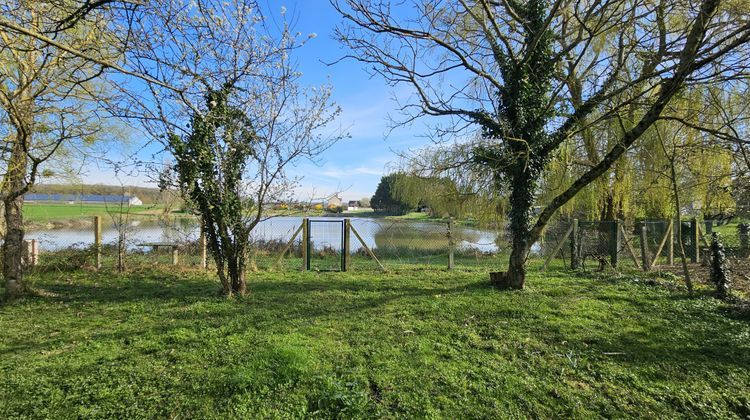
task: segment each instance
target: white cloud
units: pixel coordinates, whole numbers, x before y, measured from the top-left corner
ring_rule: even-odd
[[[336,167],[332,168],[324,168],[319,173],[319,175],[330,178],[341,179],[345,179],[357,175],[365,175],[382,176],[384,172],[384,168],[373,168],[361,166],[362,167],[348,168],[340,168]]]

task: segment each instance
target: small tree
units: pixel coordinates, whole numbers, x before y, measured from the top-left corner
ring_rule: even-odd
[[[150,82],[148,98],[134,97],[124,115],[137,120],[157,138],[162,139],[167,151],[174,155],[176,179],[183,196],[199,215],[224,293],[229,296],[248,292],[245,277],[247,256],[252,229],[265,218],[266,203],[290,201],[299,178],[287,176],[286,168],[300,159],[313,159],[344,136],[340,131],[326,129],[340,111],[330,100],[331,90],[329,86],[305,88],[300,85],[300,74],[290,56],[303,44],[285,23],[279,31],[266,24],[255,0],[222,0],[170,1],[163,0],[144,5],[131,28],[134,34],[133,57],[142,69],[158,68],[158,82]]]

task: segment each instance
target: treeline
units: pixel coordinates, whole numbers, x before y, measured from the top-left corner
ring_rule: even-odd
[[[31,190],[32,193],[46,194],[69,194],[92,195],[121,195],[136,196],[145,204],[156,204],[163,202],[162,195],[159,189],[153,188],[133,186],[123,186],[96,184],[82,184],[78,185],[66,184],[40,184],[34,186]]]
[[[468,184],[458,179],[453,179],[447,176],[419,176],[404,172],[397,172],[382,177],[374,195],[371,199],[371,206],[376,212],[395,215],[400,215],[415,211],[427,212],[431,217],[454,217],[458,219],[472,219],[483,225],[493,225],[503,220],[507,200],[495,197],[490,190],[477,188],[477,184]]]

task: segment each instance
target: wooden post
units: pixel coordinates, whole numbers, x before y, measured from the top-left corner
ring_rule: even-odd
[[[643,271],[650,271],[650,260],[648,256],[647,237],[647,230],[646,223],[644,220],[641,225],[640,234],[641,258],[641,262]]]
[[[362,246],[370,256],[379,266],[384,273],[386,270],[382,263],[379,261],[373,252],[367,245],[364,240],[353,226],[351,226],[351,230],[354,234],[357,239],[358,239]]]
[[[38,243],[36,239],[32,239],[31,242],[31,262],[33,266],[36,266],[38,263],[39,254]]]
[[[653,268],[660,256],[667,241],[671,236],[671,234],[672,224],[668,225],[667,230],[661,240],[656,252],[655,253],[653,258],[651,261],[650,267]]]
[[[201,256],[200,265],[204,270],[207,270],[207,241],[204,228],[201,226],[199,242]]]
[[[349,218],[345,218],[344,223],[343,242],[344,248],[343,250],[344,254],[342,271],[347,271],[350,269],[351,259],[351,245],[350,247],[351,222]]]
[[[675,239],[674,224],[674,220],[670,220],[669,228],[669,232],[668,255],[668,263],[670,266],[674,265],[674,243]]]
[[[454,222],[453,217],[450,217],[448,223],[448,228],[447,232],[448,240],[448,268],[449,270],[454,268],[454,252],[453,229],[453,224]]]
[[[634,250],[630,243],[630,240],[628,239],[628,235],[626,234],[625,229],[623,225],[620,225],[621,233],[625,239],[624,242],[629,253],[633,260],[634,264],[636,268],[640,268],[639,265],[638,259]]]
[[[309,218],[302,218],[302,242],[301,246],[302,254],[302,260],[301,271],[305,271],[309,269],[308,265],[309,249],[308,251],[309,237]]]
[[[616,268],[619,261],[619,251],[621,247],[623,238],[621,234],[622,230],[621,226],[623,221],[616,220],[611,222],[610,231],[610,263],[612,268]]]
[[[571,246],[571,269],[578,269],[580,266],[581,255],[580,254],[581,249],[579,227],[579,219],[572,219]]]
[[[573,229],[573,225],[571,225],[563,237],[558,243],[555,247],[553,251],[549,254],[543,265],[542,271],[546,271],[548,267],[550,262],[557,254],[564,245],[565,242],[570,235]]]
[[[95,267],[98,271],[101,267],[101,243],[102,237],[101,220],[101,216],[94,216],[94,233],[95,263]]]
[[[285,246],[283,250],[281,252],[276,262],[275,266],[279,266],[280,265],[283,258],[286,253],[293,245],[296,238],[300,233],[303,229],[304,225],[304,221],[300,226],[294,233],[291,238]]]
[[[23,245],[22,259],[24,268],[30,268],[36,266],[38,263],[38,257],[39,251],[37,246],[37,242],[34,238],[30,240],[24,240]]]
[[[698,263],[700,260],[700,234],[698,222],[697,218],[693,218],[690,222],[690,230],[691,240],[693,247],[693,251],[691,254],[691,263]]]
[[[172,248],[172,265],[176,266],[176,264],[177,266],[179,261],[178,252],[178,247],[177,245],[173,245]]]

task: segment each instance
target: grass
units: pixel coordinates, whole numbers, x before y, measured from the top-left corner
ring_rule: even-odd
[[[371,209],[361,209],[361,210],[344,213],[353,217],[366,218],[383,219],[401,221],[417,221],[441,223],[447,223],[450,219],[447,217],[442,217],[432,216],[428,213],[424,212],[411,212],[401,215],[393,215],[377,212]],[[453,222],[458,226],[477,226],[477,221],[473,219],[457,219]]]
[[[71,220],[95,216],[108,216],[110,212],[116,213],[118,206],[114,205],[107,208],[107,206],[98,204],[70,204],[36,203],[25,203],[23,212],[26,222],[45,222]],[[145,214],[150,214],[159,209],[158,205],[145,205],[143,206],[131,207],[130,211],[132,215]]]
[[[33,277],[40,296],[0,305],[0,417],[92,418],[379,417],[505,418],[510,417],[692,417],[745,418],[750,415],[750,321],[709,297],[689,299],[683,294],[626,275],[613,278],[557,271],[531,274],[526,291],[501,293],[486,284],[486,268],[451,270],[395,266],[387,273],[366,272],[336,273],[285,272],[251,274],[249,297],[229,300],[218,297],[216,281],[200,273],[151,270],[118,275],[83,271],[37,274]]]

